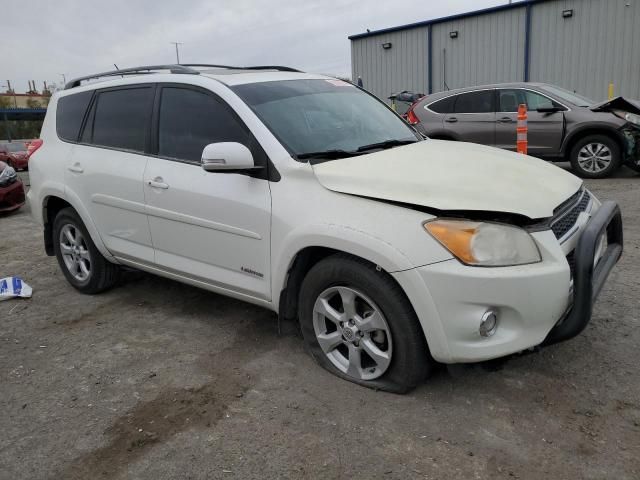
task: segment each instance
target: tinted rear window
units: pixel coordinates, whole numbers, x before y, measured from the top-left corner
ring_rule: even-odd
[[[148,87],[123,89],[100,92],[98,97],[93,120],[93,130],[90,142],[97,145],[140,152],[144,151],[151,110],[152,89]]]
[[[456,97],[452,96],[436,102],[429,106],[429,109],[437,113],[446,114],[454,112],[455,102]]]
[[[89,91],[66,96],[59,99],[57,104],[56,119],[56,128],[59,138],[73,142],[77,141],[82,122],[93,93],[92,91]]]
[[[490,113],[494,112],[494,90],[486,90],[484,91],[478,91],[461,94],[456,98],[455,113]]]

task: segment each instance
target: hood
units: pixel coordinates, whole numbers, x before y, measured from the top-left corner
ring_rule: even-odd
[[[599,103],[588,108],[595,112],[603,111],[604,112],[609,112],[615,110],[619,110],[627,112],[636,114],[640,114],[640,102],[636,100],[626,99],[622,97],[616,97],[614,99]]]
[[[527,156],[476,144],[435,140],[428,140],[360,156],[319,163],[312,167],[319,182],[327,189],[338,192],[422,206],[445,211],[474,211],[510,213],[537,219],[553,216],[553,210],[578,190],[583,183],[580,179],[558,167],[544,161]]]

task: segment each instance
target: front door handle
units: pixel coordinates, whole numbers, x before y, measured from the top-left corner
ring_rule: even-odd
[[[458,122],[458,121],[457,117],[450,117],[446,119],[445,118],[445,122],[450,123],[454,123]]]
[[[164,189],[168,189],[169,185],[163,181],[164,180],[160,177],[156,177],[156,178],[147,182],[148,185],[153,188]]]
[[[68,167],[68,170],[74,173],[78,173],[79,174],[84,172],[83,168],[82,168],[80,163],[77,162],[72,165],[73,166]]]
[[[505,117],[498,119],[498,122],[501,123],[512,123],[515,121],[512,118],[508,117]]]

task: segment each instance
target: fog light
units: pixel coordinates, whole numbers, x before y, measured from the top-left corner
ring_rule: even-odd
[[[492,310],[488,310],[483,314],[480,325],[479,332],[481,336],[485,337],[489,337],[493,335],[497,329],[498,323],[497,313]]]

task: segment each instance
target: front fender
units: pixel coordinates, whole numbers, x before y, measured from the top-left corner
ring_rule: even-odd
[[[273,258],[272,293],[272,298],[278,299],[281,291],[284,287],[287,274],[294,260],[299,252],[306,248],[313,247],[323,247],[347,253],[370,261],[390,273],[409,269],[414,267],[407,255],[391,244],[366,232],[348,226],[332,224],[308,224],[292,230],[279,244],[281,248]]]

